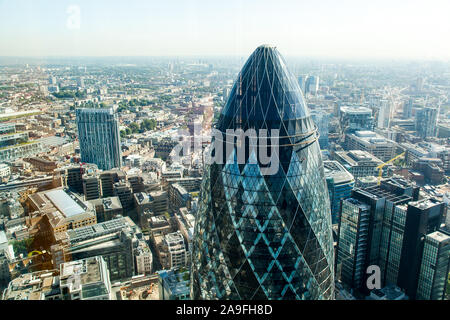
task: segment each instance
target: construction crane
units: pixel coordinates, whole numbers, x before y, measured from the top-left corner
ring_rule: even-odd
[[[378,166],[375,168],[379,170],[378,179],[377,185],[380,185],[381,182],[382,172],[383,167],[387,165],[401,157],[405,155],[405,152],[402,153]]]

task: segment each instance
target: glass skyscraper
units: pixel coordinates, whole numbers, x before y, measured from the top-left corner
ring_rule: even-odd
[[[95,108],[80,108],[76,110],[76,119],[78,130],[78,135],[82,161],[88,163],[93,163],[97,165],[99,169],[106,170],[121,167],[120,137],[119,133],[117,116],[114,112],[112,108],[105,109]]]
[[[288,71],[283,59],[274,47],[264,45],[257,48],[246,62],[237,79],[215,127],[218,131],[228,138],[230,133],[240,128],[244,131],[266,129],[273,134],[274,130],[279,130],[278,151],[271,154],[276,156],[276,172],[270,174],[262,173],[266,167],[251,147],[245,148],[245,162],[236,157],[238,144],[233,137],[232,150],[222,156],[223,160],[206,165],[202,185],[193,241],[191,285],[191,298],[199,299],[334,299],[334,260],[330,206],[318,141],[317,128],[312,120],[297,81]],[[230,144],[213,135],[211,154],[221,145]]]

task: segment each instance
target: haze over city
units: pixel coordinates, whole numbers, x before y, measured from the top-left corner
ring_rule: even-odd
[[[355,0],[333,1],[299,1],[295,0],[279,1],[245,1],[241,0],[219,1],[196,0],[142,1],[137,0],[123,1],[37,1],[25,0],[9,1],[1,0],[0,6],[0,56],[127,56],[240,55],[247,56],[261,43],[274,44],[287,56],[346,58],[407,59],[450,59],[450,44],[448,40],[450,3],[445,0],[415,1],[359,1]]]
[[[205,0],[139,1],[72,0],[50,1],[0,1],[0,303],[2,310],[11,300],[140,300],[130,308],[122,308],[129,320],[141,315],[134,311],[142,305],[145,313],[156,314],[157,300],[173,300],[161,306],[164,316],[250,315],[268,319],[290,309],[303,312],[310,300],[354,300],[354,305],[366,300],[450,300],[450,33],[450,1],[331,1]],[[336,306],[321,308],[314,304],[314,313],[325,317],[323,310],[338,314]],[[55,311],[43,304],[39,312]],[[271,300],[291,300],[280,305]]]

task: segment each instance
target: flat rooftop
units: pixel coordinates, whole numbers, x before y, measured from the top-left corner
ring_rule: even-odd
[[[120,219],[115,219],[93,225],[83,227],[69,230],[68,229],[67,233],[70,239],[71,243],[75,243],[89,239],[97,237],[102,235],[116,232],[121,230],[127,227],[126,218],[118,218]]]
[[[55,190],[47,192],[46,191],[46,195],[56,208],[61,212],[67,217],[71,217],[83,213],[87,210],[84,209],[73,199],[63,190],[59,189],[60,190]]]
[[[436,231],[432,233],[427,235],[427,237],[436,240],[438,242],[449,241],[450,239],[450,237],[442,232]]]
[[[354,179],[353,175],[348,172],[339,162],[335,161],[325,161],[323,162],[324,166],[325,177],[328,178],[333,178],[335,184],[348,183],[349,183],[355,180]]]

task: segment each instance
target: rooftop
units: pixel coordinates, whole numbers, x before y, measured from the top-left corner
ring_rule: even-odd
[[[333,178],[335,184],[338,184],[354,182],[354,179],[353,175],[348,172],[339,162],[335,161],[325,161],[323,162],[324,166],[325,177],[328,178]]]
[[[57,189],[59,190],[54,190],[47,192],[46,191],[46,195],[57,209],[61,212],[67,217],[71,217],[85,212],[86,210],[82,208],[79,204],[62,189]]]
[[[450,237],[447,235],[441,232],[437,231],[434,232],[427,235],[427,238],[430,238],[438,242],[449,241],[450,241]]]

